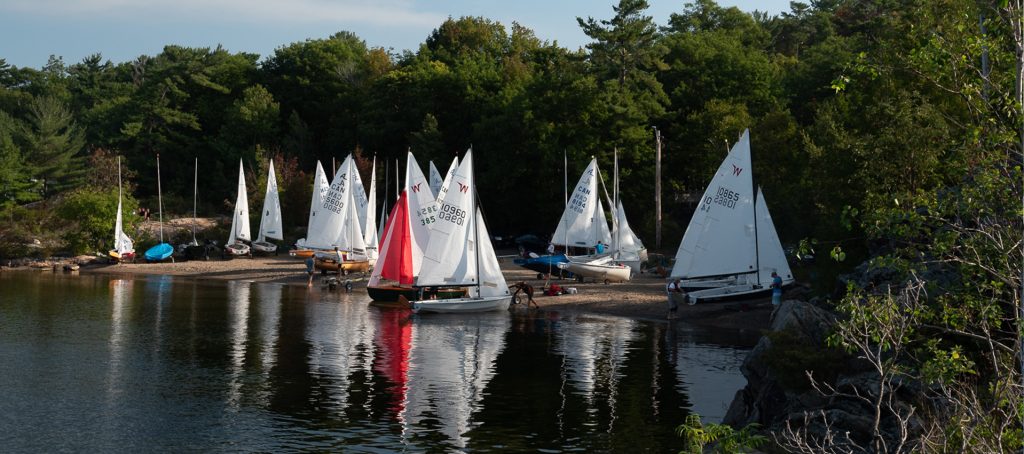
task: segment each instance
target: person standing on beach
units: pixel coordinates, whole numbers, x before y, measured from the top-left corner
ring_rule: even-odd
[[[605,249],[604,245],[602,241],[598,241],[595,247],[597,255],[598,254],[603,254]]]
[[[312,284],[314,272],[314,261],[313,257],[308,257],[305,261],[306,269],[308,276],[308,280],[307,287],[312,287]]]
[[[772,291],[772,305],[777,308],[781,304],[782,288],[782,279],[777,273],[773,271],[771,275],[772,277],[772,281],[771,285]]]
[[[685,292],[683,292],[680,282],[680,278],[676,278],[666,286],[668,306],[668,318],[672,319],[676,318],[676,312],[678,308],[678,304],[681,299],[685,300],[686,296]]]

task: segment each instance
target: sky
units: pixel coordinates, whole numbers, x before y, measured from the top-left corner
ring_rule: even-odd
[[[515,21],[533,30],[538,37],[572,49],[583,46],[589,41],[577,24],[576,17],[612,18],[614,0],[433,0],[18,0],[0,0],[0,58],[15,66],[41,68],[51,55],[61,56],[66,64],[79,63],[84,57],[97,53],[115,63],[133,60],[141,55],[156,55],[168,44],[196,47],[214,47],[221,45],[230,52],[251,52],[267,58],[278,47],[308,39],[323,39],[340,30],[352,31],[373,47],[391,48],[395,51],[416,50],[429,34],[448,17],[481,16],[497,21],[508,27]],[[789,0],[718,0],[721,6],[736,6],[745,11],[760,10],[774,15],[789,10]],[[647,13],[660,25],[666,24],[671,13],[682,11],[688,0],[648,0],[650,7]]]

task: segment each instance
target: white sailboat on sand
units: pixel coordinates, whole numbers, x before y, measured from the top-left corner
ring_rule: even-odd
[[[732,148],[708,186],[685,232],[676,256],[671,278],[680,278],[682,288],[687,289],[690,303],[726,298],[750,296],[771,291],[772,271],[782,277],[783,285],[791,284],[794,280],[762,193],[759,187],[755,197],[752,175],[749,131],[745,130],[738,141]]]
[[[595,247],[599,243],[610,246],[611,238],[604,212],[604,207],[598,195],[598,182],[600,175],[595,157],[582,175],[566,207],[552,240],[553,244],[569,247],[588,248]],[[588,277],[607,283],[628,281],[633,273],[631,268],[616,262],[611,250],[588,255],[576,256],[567,255],[565,261],[557,264],[558,268],[574,273],[579,277]]]
[[[120,157],[119,155],[118,161],[119,195],[114,232],[114,248],[108,252],[110,256],[118,261],[134,261],[135,257],[135,252],[133,243],[130,237],[127,236],[123,230],[122,209],[122,189],[121,178]]]
[[[323,250],[314,254],[316,268],[325,271],[336,271],[343,273],[356,271],[365,272],[369,270],[369,264],[366,254],[366,249],[358,212],[358,205],[355,193],[358,189],[356,182],[356,166],[351,153],[343,163],[329,189],[323,205],[324,215],[314,224],[318,227],[315,231],[311,228],[311,233],[318,233],[317,237],[309,242],[319,249]]]
[[[278,245],[267,241],[267,238],[279,240],[283,239],[282,232],[283,228],[282,223],[280,203],[273,160],[270,160],[269,166],[266,192],[263,203],[262,216],[257,239],[252,242],[252,248],[261,252],[272,253],[276,253]]]
[[[440,202],[436,222],[431,230],[419,275],[416,279],[416,286],[421,288],[458,287],[469,287],[469,295],[465,297],[413,301],[411,305],[414,312],[475,312],[507,310],[511,302],[511,295],[498,263],[483,217],[478,207],[473,172],[472,149],[463,158],[447,192]]]
[[[233,214],[231,231],[225,247],[225,251],[233,256],[251,255],[251,247],[242,241],[251,241],[251,234],[248,205],[247,194],[244,176],[242,161],[240,161],[237,194]]]
[[[408,152],[404,186],[388,218],[380,240],[380,255],[367,285],[368,294],[374,301],[385,302],[399,301],[399,296],[404,296],[407,300],[416,299],[419,291],[412,286],[422,267],[424,252],[428,244],[431,229],[438,221],[438,205],[429,189],[427,181],[412,153]],[[461,290],[443,292],[442,295],[456,296]]]
[[[314,224],[317,218],[316,215],[323,210],[323,200],[329,190],[329,186],[324,169],[318,160],[317,163],[312,189],[310,209],[307,224],[307,236],[296,241],[295,248],[289,251],[289,255],[296,257],[305,258],[312,257],[316,249],[307,246],[307,239],[317,237],[314,234]]]

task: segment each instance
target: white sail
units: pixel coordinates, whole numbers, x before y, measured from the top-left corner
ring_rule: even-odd
[[[118,209],[115,226],[115,244],[114,249],[119,255],[134,252],[134,247],[133,242],[129,236],[123,231],[122,216],[122,205],[119,199]]]
[[[365,243],[361,224],[358,218],[358,207],[359,205],[357,193],[361,192],[360,187],[356,184],[358,177],[358,170],[353,159],[350,158],[346,160],[348,165],[344,167],[343,171],[348,173],[348,181],[353,182],[345,193],[346,200],[343,210],[344,213],[341,218],[341,228],[338,236],[334,244],[341,250],[350,251],[360,254],[365,254]]]
[[[611,243],[611,233],[606,216],[603,202],[598,197],[597,204],[597,209],[595,212],[593,222],[597,229],[599,241],[600,239],[607,249]]]
[[[439,202],[442,199],[446,193],[453,177],[458,168],[458,157],[456,156],[453,160],[442,182],[436,197]]]
[[[119,187],[119,198],[115,222],[114,241],[114,249],[119,255],[127,253],[134,252],[133,243],[132,241],[123,230],[122,207],[122,194],[121,183],[120,160],[119,156],[118,161]]]
[[[363,224],[364,240],[367,250],[367,257],[375,261],[378,256],[378,232],[376,224],[376,161],[374,157],[371,169],[371,177],[368,197],[367,202],[367,213]]]
[[[407,158],[407,164],[405,180],[406,200],[408,204],[408,216],[413,239],[412,252],[412,266],[414,275],[418,274],[422,265],[422,257],[428,243],[431,228],[438,219],[437,204],[430,190],[426,179],[411,152],[409,152]]]
[[[314,236],[310,233],[313,226],[316,213],[322,209],[323,200],[329,188],[329,184],[327,180],[325,172],[320,162],[318,161],[314,178],[311,199],[310,211],[307,223],[307,238]]]
[[[350,177],[348,170],[351,160],[351,155],[349,155],[338,170],[312,220],[304,246],[319,249],[333,249],[341,233],[345,216],[348,212],[351,186]]]
[[[351,165],[352,167],[352,179],[353,183],[352,196],[355,203],[355,210],[358,216],[358,221],[361,226],[365,226],[369,203],[359,170],[354,158]]]
[[[603,232],[598,221],[598,208],[599,202],[597,189],[597,162],[595,157],[590,163],[581,176],[566,206],[552,239],[552,243],[573,247],[594,247],[598,240],[605,241],[606,221]],[[604,216],[602,211],[600,218],[603,222]]]
[[[441,203],[436,215],[437,221],[430,231],[429,241],[423,255],[422,264],[416,283],[420,286],[475,285],[477,281],[477,263],[476,239],[473,231],[475,199],[475,193],[472,170],[472,157],[471,150],[466,153],[453,178],[452,184]]]
[[[478,296],[486,297],[491,296],[509,295],[509,289],[501,269],[480,210],[476,209],[476,228],[479,229],[477,234],[480,246],[479,259],[480,288]]]
[[[613,240],[617,240],[616,250],[617,252],[616,258],[625,259],[640,259],[640,252],[646,249],[640,240],[631,228],[627,220],[623,205],[620,200],[616,212],[616,228],[618,228],[617,234],[613,235]]]
[[[685,232],[677,254],[671,277],[696,278],[756,272],[756,248],[754,230],[754,200],[751,167],[749,132],[745,130],[740,139],[732,148],[708,186]]]
[[[759,272],[758,280],[762,287],[770,287],[772,279],[771,273],[775,272],[783,279],[783,285],[787,285],[793,281],[793,277],[762,192],[759,186],[757,196],[757,201],[755,205],[757,214],[757,245]]]
[[[251,240],[251,235],[247,195],[242,162],[240,159],[238,183],[237,193],[232,222],[232,226],[230,235],[227,244],[230,245],[242,240],[248,241]]]
[[[262,215],[257,241],[262,242],[267,238],[283,240],[282,231],[283,231],[280,204],[277,184],[273,160],[271,160],[269,165],[267,185],[263,206]]]
[[[435,198],[437,198],[440,192],[441,187],[443,180],[439,172],[432,161],[429,161],[429,185],[432,192]]]

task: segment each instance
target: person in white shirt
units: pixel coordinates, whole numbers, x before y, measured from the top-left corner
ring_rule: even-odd
[[[685,301],[686,297],[686,293],[682,289],[679,278],[676,278],[667,284],[666,288],[668,304],[668,318],[671,319],[675,318],[680,301]]]

